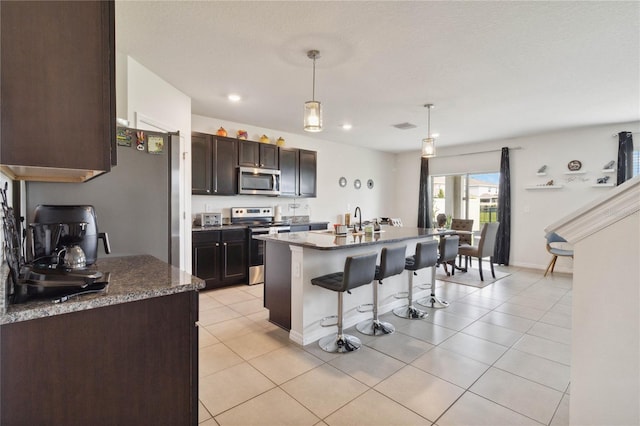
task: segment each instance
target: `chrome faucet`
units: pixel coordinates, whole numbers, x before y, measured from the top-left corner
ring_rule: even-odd
[[[361,210],[359,206],[357,206],[354,213],[354,220],[356,217],[356,215],[359,219],[359,227],[358,231],[362,231],[362,215]],[[355,224],[354,227],[355,229]]]

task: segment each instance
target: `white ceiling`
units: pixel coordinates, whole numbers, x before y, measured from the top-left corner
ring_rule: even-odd
[[[116,46],[192,98],[192,113],[391,152],[417,150],[428,129],[425,103],[435,103],[431,116],[432,133],[438,133],[440,146],[493,140],[587,125],[640,120],[640,1],[521,2],[313,1],[259,2],[240,1],[116,1]],[[310,49],[321,50],[316,65],[316,99],[323,103],[324,131],[316,134],[302,132],[302,103],[311,99],[312,62],[305,54]],[[243,95],[243,101],[234,105],[225,98],[231,91]],[[406,121],[418,126],[413,130],[399,130],[391,126]],[[341,130],[342,123],[352,123],[353,130]]]

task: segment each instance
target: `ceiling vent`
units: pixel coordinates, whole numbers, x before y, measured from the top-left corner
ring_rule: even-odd
[[[402,123],[400,123],[392,126],[398,129],[405,130],[416,128],[417,126],[413,124],[406,122]]]

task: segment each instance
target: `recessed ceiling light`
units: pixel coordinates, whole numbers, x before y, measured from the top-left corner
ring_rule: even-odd
[[[241,100],[241,96],[237,94],[229,94],[228,97],[229,100],[233,102],[239,102]]]
[[[342,125],[342,129],[344,130],[348,130],[352,129],[352,125],[347,123],[346,123]]]

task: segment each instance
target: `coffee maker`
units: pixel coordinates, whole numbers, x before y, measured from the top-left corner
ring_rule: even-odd
[[[47,263],[51,264],[60,262],[59,253],[63,250],[69,251],[73,247],[79,247],[84,253],[86,267],[96,262],[98,254],[98,239],[102,239],[105,253],[110,253],[110,247],[107,233],[98,232],[96,213],[94,207],[90,205],[38,205],[34,212],[34,221],[30,224],[32,241],[32,254],[34,263]]]

